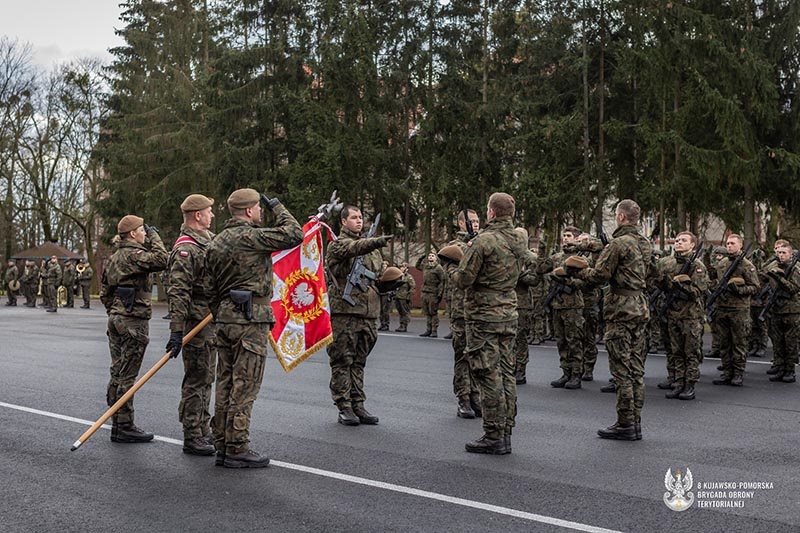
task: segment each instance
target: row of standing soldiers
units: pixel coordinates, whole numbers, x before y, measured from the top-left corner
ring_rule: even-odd
[[[57,312],[59,288],[63,287],[66,295],[64,307],[70,308],[74,307],[74,296],[81,294],[84,303],[81,308],[90,309],[90,288],[93,275],[93,270],[85,259],[64,259],[62,268],[56,256],[52,256],[48,259],[42,259],[40,267],[33,259],[27,259],[21,272],[14,260],[9,260],[7,269],[4,277],[7,300],[6,306],[17,306],[17,298],[21,294],[25,299],[24,307],[36,307],[36,301],[38,297],[42,297],[41,307],[45,307],[48,312]]]

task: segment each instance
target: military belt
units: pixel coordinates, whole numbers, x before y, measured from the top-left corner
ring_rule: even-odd
[[[260,296],[255,296],[251,299],[254,304],[264,305],[271,304],[270,300],[266,297]]]
[[[632,290],[624,289],[616,287],[611,287],[610,290],[611,293],[620,296],[633,297],[637,297],[643,294],[641,290]]]

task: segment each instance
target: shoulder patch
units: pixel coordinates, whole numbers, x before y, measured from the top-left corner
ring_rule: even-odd
[[[697,268],[696,271],[698,273],[703,273],[703,269]]]
[[[183,250],[179,252],[179,255],[182,257],[188,257],[189,255],[190,254],[186,251],[183,251]]]
[[[468,247],[471,247],[473,245],[473,241],[471,240],[466,243],[467,248]]]

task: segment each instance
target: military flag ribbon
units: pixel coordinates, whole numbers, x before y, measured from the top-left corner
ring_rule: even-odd
[[[332,342],[332,332],[329,301],[324,274],[322,238],[322,223],[318,217],[312,217],[304,226],[304,238],[302,243],[294,248],[274,253],[272,257],[273,265],[273,297],[271,303],[276,322],[270,333],[270,342],[282,366],[287,373],[316,352]]]

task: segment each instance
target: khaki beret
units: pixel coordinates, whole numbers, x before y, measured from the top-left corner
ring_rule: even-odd
[[[688,275],[684,274],[679,274],[673,277],[673,281],[674,281],[678,283],[687,283],[691,282],[691,278]]]
[[[578,256],[569,256],[565,262],[565,266],[580,269],[586,269],[589,265],[586,259],[582,257]]]
[[[228,197],[227,202],[228,207],[234,209],[241,209],[250,208],[257,204],[260,199],[260,195],[256,190],[248,188],[240,189],[235,191]]]
[[[199,211],[211,206],[214,205],[214,199],[200,194],[192,194],[187,196],[180,206],[182,212],[190,212]]]
[[[446,246],[439,250],[438,255],[442,260],[459,263],[463,259],[464,255],[462,249],[456,244]]]
[[[391,266],[386,268],[379,281],[386,282],[390,282],[395,281],[403,277],[402,271],[396,267]]]
[[[118,232],[120,234],[126,234],[130,232],[135,230],[144,224],[144,220],[142,218],[135,215],[125,215],[119,222],[117,226]]]
[[[731,277],[728,283],[731,284],[739,286],[744,285],[746,284],[745,280],[741,277]]]

